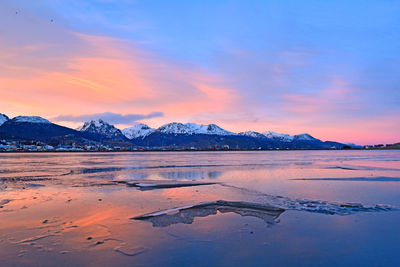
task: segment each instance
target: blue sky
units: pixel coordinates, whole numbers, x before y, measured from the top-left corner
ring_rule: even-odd
[[[39,60],[54,58],[54,54],[68,62],[57,71],[79,73],[79,78],[95,82],[96,72],[85,78],[84,66],[75,66],[84,59],[115,58],[118,50],[118,62],[136,70],[133,79],[141,78],[139,84],[147,88],[140,99],[130,96],[123,100],[110,97],[109,101],[94,99],[91,108],[78,114],[76,110],[47,107],[41,111],[34,107],[22,111],[40,113],[47,116],[76,116],[112,112],[124,114],[146,114],[158,112],[164,116],[142,121],[153,125],[173,121],[208,123],[216,122],[229,129],[250,129],[260,131],[272,130],[290,133],[309,132],[320,138],[362,143],[383,141],[392,142],[400,140],[400,126],[396,121],[400,113],[400,52],[400,3],[396,1],[127,1],[63,1],[59,0],[25,1],[16,0],[3,3],[5,10],[18,10],[19,16],[16,25],[20,25],[26,17],[35,18],[41,23],[23,24],[27,31],[34,30],[43,33],[22,42],[41,44],[45,43],[57,48],[51,53],[41,51]],[[22,28],[10,25],[6,30],[2,48],[7,50],[14,39],[21,45]],[[200,108],[192,112],[186,108],[188,103],[203,96],[202,102],[195,102]],[[57,38],[52,45],[51,38],[42,37],[52,31],[50,27],[57,27]],[[18,113],[18,106],[4,105],[3,113]],[[8,103],[24,103],[24,99],[15,95],[7,99]],[[18,64],[23,65],[27,58],[18,54]],[[46,71],[54,65],[50,59]],[[32,61],[36,56],[29,53],[29,57]],[[43,22],[53,19],[50,25]],[[37,86],[30,90],[37,92]],[[125,79],[114,76],[116,80]],[[116,86],[113,91],[120,92]],[[4,86],[1,90],[10,90]]]

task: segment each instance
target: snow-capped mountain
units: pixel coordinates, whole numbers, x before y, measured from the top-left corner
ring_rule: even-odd
[[[319,142],[319,140],[306,133],[304,133],[302,134],[295,135],[293,136],[293,140],[309,141],[314,141],[318,140]]]
[[[0,113],[0,126],[5,122],[9,120],[9,117],[4,114]]]
[[[342,148],[346,145],[328,140],[324,142],[306,133],[296,135],[282,134],[270,131],[262,133],[251,131],[242,132],[237,134],[223,129],[215,124],[209,124],[205,125],[193,123],[181,123],[175,122],[166,124],[156,129],[152,128],[145,124],[140,123],[121,131],[112,125],[106,122],[101,119],[85,122],[82,127],[75,130],[55,124],[41,117],[35,116],[18,116],[10,120],[6,115],[0,114],[0,137],[5,139],[34,140],[50,141],[55,143],[66,142],[88,143],[93,142],[122,147],[140,147],[162,149],[213,149],[221,148],[250,149],[313,149]]]
[[[251,137],[256,138],[265,138],[266,136],[260,133],[253,131],[247,131],[245,132],[240,132],[238,135]]]
[[[157,129],[157,132],[168,134],[172,134],[176,135],[180,134],[191,135],[196,134],[219,135],[236,135],[236,134],[223,129],[215,124],[203,125],[198,124],[194,123],[186,123],[186,124],[174,122],[173,123],[169,123],[162,126]]]
[[[268,138],[280,141],[286,142],[305,141],[320,141],[320,140],[313,137],[309,134],[305,133],[296,135],[282,134],[271,131],[267,131],[262,134]]]
[[[192,125],[196,127],[198,127],[195,133],[200,134],[204,134],[221,135],[236,135],[238,134],[223,129],[215,124],[203,125],[198,125],[193,123]]]
[[[85,122],[83,126],[78,128],[77,131],[93,134],[100,135],[106,138],[119,138],[124,137],[124,136],[120,130],[116,128],[112,125],[100,119],[96,120],[92,120],[88,122]]]
[[[294,137],[288,134],[282,134],[271,131],[268,131],[263,133],[264,136],[270,139],[274,139],[279,141],[288,142],[289,142],[293,141]]]
[[[28,140],[39,141],[48,140],[54,138],[59,140],[61,137],[69,135],[74,137],[72,138],[79,138],[80,133],[72,129],[55,124],[41,117],[35,116],[18,116],[4,122],[0,127],[0,132],[6,136],[13,139]]]
[[[139,138],[143,138],[156,131],[156,129],[152,128],[147,125],[142,123],[139,123],[131,127],[123,129],[122,131],[123,135],[129,139]]]
[[[46,119],[43,118],[38,116],[18,116],[14,118],[13,117],[12,121],[20,123],[39,123],[50,124],[51,122]]]
[[[173,122],[174,123],[169,123],[162,126],[157,129],[157,132],[169,134],[176,134],[174,135],[181,134],[189,134],[190,130],[190,128],[186,126],[187,125],[181,123]]]

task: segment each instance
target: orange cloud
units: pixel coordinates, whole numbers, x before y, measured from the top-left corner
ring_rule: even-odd
[[[75,52],[72,58],[68,59],[63,70],[35,69],[36,75],[28,75],[24,77],[16,77],[0,74],[0,90],[3,96],[2,112],[17,110],[24,113],[52,116],[60,114],[68,114],[77,115],[83,113],[92,113],[110,111],[124,113],[148,113],[156,109],[172,116],[179,116],[204,112],[223,111],[230,108],[236,98],[232,89],[223,87],[216,77],[198,69],[188,69],[166,62],[140,49],[133,43],[113,38],[75,34],[80,39],[80,43],[85,45]],[[17,66],[23,69],[22,63]],[[19,57],[19,62],[24,61]]]

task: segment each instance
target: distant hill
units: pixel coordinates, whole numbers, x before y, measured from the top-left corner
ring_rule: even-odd
[[[81,137],[81,135],[78,131],[62,126],[52,123],[45,119],[40,117],[34,116],[19,116],[12,119],[5,121],[0,127],[0,133],[11,138],[43,141],[48,140],[52,138],[57,137],[68,135],[73,135],[77,137]]]

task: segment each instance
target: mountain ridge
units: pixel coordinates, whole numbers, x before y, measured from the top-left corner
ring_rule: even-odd
[[[67,139],[71,142],[74,140],[81,142],[104,142],[114,145],[133,146],[153,148],[180,149],[186,149],[190,148],[201,149],[206,149],[222,147],[230,149],[309,149],[342,148],[346,146],[345,144],[329,141],[324,142],[306,133],[294,135],[282,134],[271,131],[267,131],[262,133],[251,131],[236,133],[226,130],[215,124],[207,124],[185,123],[174,122],[165,124],[157,128],[152,128],[145,124],[139,123],[131,127],[120,130],[113,125],[101,119],[88,121],[76,130],[55,124],[41,117],[35,116],[18,116],[12,119],[7,120],[8,116],[2,115],[4,122],[0,126],[0,135],[30,140],[57,140],[61,141]]]
[[[9,117],[7,115],[0,113],[0,126],[4,123],[9,120]]]
[[[85,133],[98,136],[100,138],[109,139],[113,139],[124,140],[127,138],[123,134],[121,130],[116,128],[115,126],[108,123],[101,119],[96,119],[98,120],[93,120],[86,122],[80,127],[77,130],[83,133]]]

